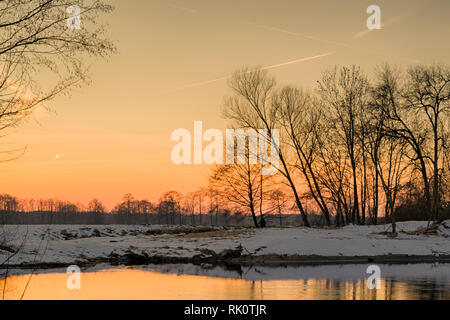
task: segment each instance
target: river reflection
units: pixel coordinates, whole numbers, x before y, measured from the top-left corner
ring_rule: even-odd
[[[447,266],[439,267],[439,272],[426,277],[421,276],[415,277],[409,275],[405,278],[394,276],[381,279],[381,288],[374,290],[368,289],[365,276],[353,278],[346,276],[346,272],[358,272],[362,267],[350,269],[346,267],[329,267],[298,270],[294,272],[285,268],[268,270],[255,269],[262,275],[260,279],[238,279],[213,276],[180,274],[156,272],[152,269],[126,267],[81,273],[81,290],[68,290],[66,283],[69,276],[62,270],[57,273],[42,273],[15,275],[0,280],[0,298],[11,299],[43,299],[185,299],[218,299],[223,300],[244,299],[282,299],[297,300],[336,299],[357,300],[439,299],[450,300],[450,279],[446,274]],[[272,279],[274,276],[264,276],[264,272],[279,274],[281,279]],[[335,276],[327,279],[321,272],[331,275],[330,270],[334,270]],[[306,275],[306,277],[295,279],[295,272]],[[320,270],[314,274],[310,274],[311,270]]]

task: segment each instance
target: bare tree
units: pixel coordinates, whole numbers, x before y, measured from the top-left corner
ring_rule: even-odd
[[[201,189],[195,192],[194,195],[194,212],[195,210],[196,205],[198,206],[199,222],[200,225],[202,225],[202,218],[203,210],[204,206],[203,205],[205,197],[205,191],[202,187]]]
[[[318,137],[314,133],[322,115],[318,101],[315,101],[309,93],[292,87],[284,87],[274,98],[273,104],[278,112],[281,127],[285,130],[289,140],[289,144],[292,149],[297,161],[295,165],[301,172],[306,181],[310,194],[320,209],[325,219],[327,225],[331,225],[330,212],[317,177],[317,172],[314,167],[317,155]]]
[[[254,69],[245,68],[233,74],[229,84],[235,95],[226,99],[224,113],[225,118],[233,121],[233,124],[240,128],[253,129],[259,133],[261,129],[266,130],[267,136],[260,136],[260,138],[267,139],[267,145],[273,145],[275,140],[272,134],[278,123],[277,116],[277,109],[272,103],[272,98],[276,90],[276,80],[272,77],[268,76],[267,71],[258,68]],[[295,184],[291,170],[280,142],[276,147],[281,165],[275,169],[285,178],[292,192],[303,221],[304,226],[310,227],[305,211]]]
[[[439,178],[444,167],[442,160],[442,156],[444,152],[446,134],[445,127],[450,122],[450,68],[438,65],[428,66],[419,65],[409,69],[406,84],[405,97],[407,110],[411,110],[412,114],[418,112],[425,118],[429,128],[432,133],[432,153],[431,160],[433,168],[433,197],[432,212],[430,219],[434,221],[438,218],[438,214],[440,206],[439,200],[440,200],[439,194],[440,186]]]
[[[370,167],[372,175],[372,207],[369,211],[369,216],[372,222],[375,226],[378,222],[379,204],[380,203],[379,190],[380,183],[378,166],[380,165],[381,157],[381,150],[382,142],[385,137],[385,123],[387,120],[381,110],[376,105],[373,98],[370,109],[367,111],[365,119],[366,121],[365,125],[367,129],[367,140],[364,144],[364,150],[369,156],[371,164]]]
[[[0,1],[0,131],[18,125],[39,108],[47,107],[44,103],[59,94],[63,93],[89,79],[85,61],[90,56],[104,58],[116,50],[113,45],[105,36],[105,28],[99,24],[99,18],[105,13],[109,13],[113,8],[100,0],[31,0],[27,1],[17,0]],[[66,9],[76,4],[80,10],[81,28],[72,30],[68,25],[69,16]],[[45,74],[46,82],[41,80]]]
[[[366,77],[358,67],[354,66],[350,68],[344,67],[339,70],[336,67],[334,70],[325,72],[319,84],[319,91],[324,102],[329,107],[329,119],[330,123],[334,124],[335,139],[345,147],[352,171],[353,195],[352,222],[361,223],[359,204],[357,167],[361,151],[358,142],[358,115],[361,111],[369,102],[370,85]]]
[[[244,157],[245,159],[244,163],[240,165],[241,161],[236,161],[232,164],[217,165],[213,170],[210,176],[210,189],[215,191],[213,192],[217,194],[240,207],[251,214],[255,227],[260,227],[256,216],[256,212],[258,205],[262,200],[261,194],[259,194],[260,186],[263,182],[259,165],[250,164],[249,145],[246,144]],[[235,155],[236,158],[240,156]]]
[[[165,192],[161,197],[159,201],[158,208],[158,212],[159,216],[164,213],[166,217],[166,225],[172,224],[173,226],[176,222],[177,213],[180,217],[180,225],[181,223],[181,202],[183,198],[179,192],[174,191]]]
[[[103,204],[100,200],[96,199],[94,199],[90,201],[88,205],[88,210],[89,212],[98,213],[104,213],[106,210]]]
[[[397,197],[402,187],[404,174],[409,164],[406,160],[406,142],[402,140],[391,138],[393,137],[384,137],[381,148],[383,156],[377,167],[378,174],[381,180],[386,199],[385,212],[385,217],[390,218],[392,227],[392,233],[396,234],[396,227],[395,206]]]
[[[191,192],[191,193],[186,194],[182,202],[184,211],[186,215],[191,215],[191,223],[194,227],[195,225],[195,216],[196,198],[196,194],[195,192]]]
[[[322,166],[318,175],[320,183],[323,189],[327,190],[329,195],[328,198],[334,205],[336,212],[336,219],[335,224],[338,226],[350,223],[351,221],[351,209],[352,205],[351,200],[351,185],[349,171],[349,164],[346,156],[346,152],[332,142],[333,136],[329,135],[327,131],[321,131],[320,129],[316,131],[316,135],[322,137],[322,141],[319,148],[318,148],[320,160]]]
[[[282,226],[282,214],[285,207],[289,200],[285,192],[284,193],[281,189],[277,189],[273,191],[272,191],[270,195],[270,200],[272,207],[276,209],[279,217],[280,226]]]
[[[445,154],[446,139],[445,134],[445,127],[448,122],[450,84],[448,68],[437,66],[428,67],[418,66],[410,68],[406,77],[402,77],[402,72],[385,64],[378,72],[378,82],[375,89],[377,106],[382,110],[385,118],[389,120],[385,125],[385,134],[406,141],[412,154],[409,157],[414,169],[420,172],[423,184],[423,192],[427,210],[431,219],[436,219],[439,206],[438,192],[439,188],[439,167],[443,168],[443,162],[441,157]],[[430,177],[433,177],[433,187],[430,186]]]

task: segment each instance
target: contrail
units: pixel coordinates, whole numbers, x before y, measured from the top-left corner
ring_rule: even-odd
[[[407,11],[399,15],[393,17],[387,20],[382,19],[382,29],[383,29],[388,26],[395,24],[402,21],[417,13],[417,11],[424,5],[417,5],[413,7],[412,7]],[[363,37],[375,30],[372,29],[364,29],[353,36],[354,39],[358,39]]]
[[[383,29],[388,26],[396,23],[404,19],[407,15],[398,15],[391,19],[386,21],[387,22],[382,23],[382,27]],[[357,33],[352,37],[355,39],[356,39],[364,37],[369,34],[369,33],[374,31],[374,29],[367,29],[367,28]]]
[[[197,12],[197,10],[186,7],[179,6],[174,4],[172,4],[168,6],[174,9],[176,9],[187,12],[192,13],[192,14]]]
[[[261,25],[256,24],[248,21],[248,24],[253,26],[259,28],[274,32],[282,33],[293,36],[302,37],[306,39],[313,40],[324,43],[342,47],[349,49],[357,50],[366,52],[372,54],[390,58],[394,58],[411,61],[415,63],[421,62],[420,60],[408,57],[402,56],[391,55],[373,51],[368,49],[345,43],[327,40],[315,37],[316,36],[307,35],[299,33],[291,32],[291,31],[279,28]],[[401,20],[407,16],[411,13],[407,13],[406,15],[402,16],[398,16],[382,24],[385,27]],[[372,31],[367,29],[357,33],[353,37],[354,39],[358,39],[363,37]]]
[[[275,27],[268,26],[252,23],[254,22],[248,22],[248,25],[254,26],[254,27],[274,32],[283,33],[289,35],[298,37],[302,37],[309,40],[313,40],[324,43],[343,47],[350,48],[351,46],[345,43],[338,42],[321,39],[311,35],[309,35],[293,32],[288,30]]]
[[[304,58],[303,58],[290,61],[272,65],[263,67],[262,66],[262,70],[267,70],[293,64],[312,60],[320,58],[327,56],[332,55],[332,53],[326,53],[318,55]],[[216,82],[229,79],[233,76],[231,75],[227,75],[229,76],[226,76],[214,79],[196,83],[183,86],[176,89],[174,90],[176,91],[194,87],[196,87]]]
[[[307,61],[316,59],[327,56],[331,55],[333,53],[325,53],[323,54],[305,58],[298,59],[274,65],[268,66],[262,68],[263,70],[267,70],[283,66]]]
[[[298,33],[292,32],[291,31],[279,28],[267,26],[256,24],[252,22],[248,22],[248,24],[253,26],[271,31],[273,31],[283,33],[294,36],[305,36],[303,35]]]
[[[180,90],[186,89],[188,88],[200,86],[216,82],[223,80],[225,80],[231,78],[231,75],[230,75],[211,80],[209,80],[197,83],[187,85],[180,87],[176,89],[175,90],[175,91]]]

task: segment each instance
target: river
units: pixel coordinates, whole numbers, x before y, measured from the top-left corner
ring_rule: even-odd
[[[5,270],[0,270],[4,274],[0,281],[0,298],[9,299],[125,299],[129,300],[140,299],[200,300],[204,299],[223,300],[277,299],[300,300],[334,299],[393,300],[424,299],[450,299],[450,264],[379,265],[381,273],[378,289],[370,289],[367,284],[367,278],[371,275],[366,272],[369,265],[349,265],[249,267],[239,267],[179,265],[135,266],[115,266],[101,265],[83,270],[75,281],[74,274],[67,274],[65,269],[43,270],[9,270],[5,279]],[[80,288],[76,289],[67,287],[69,277],[72,284],[79,280]]]

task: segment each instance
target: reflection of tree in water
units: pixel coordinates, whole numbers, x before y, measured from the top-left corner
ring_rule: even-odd
[[[429,300],[450,299],[450,283],[431,278],[405,279],[400,279],[389,278],[381,279],[381,287],[379,290],[367,288],[367,279],[312,279],[305,278],[299,279],[273,280],[262,280],[268,275],[263,268],[253,265],[248,266],[230,265],[223,264],[215,267],[220,267],[224,270],[237,272],[238,278],[245,281],[251,271],[259,275],[261,280],[253,280],[248,281],[249,285],[250,299],[256,298],[261,299],[264,295],[270,297],[274,294],[287,299],[328,299],[351,300],[403,300],[408,299]],[[292,288],[294,292],[287,292]],[[281,275],[283,270],[278,270]],[[279,267],[275,269],[283,269]]]
[[[14,295],[21,290],[17,285],[16,281],[14,281],[17,276],[8,276],[6,271],[2,272],[0,272],[0,300],[5,300],[12,296],[16,296]],[[5,278],[6,275],[7,277]]]
[[[353,286],[353,298],[371,300],[375,299],[386,300],[401,300],[406,299],[429,300],[450,299],[450,287],[448,283],[440,282],[438,280],[428,279],[411,280],[409,279],[402,280],[388,279],[381,279],[381,290],[374,290],[368,289],[364,281],[351,282],[345,284]],[[359,285],[361,291],[357,294],[356,289]]]
[[[408,280],[406,286],[403,282],[403,284],[409,295],[413,296],[415,299],[426,300],[446,300],[450,299],[450,284],[442,281],[431,279],[421,279],[417,280],[416,279],[412,280]],[[393,282],[400,283],[395,281]]]
[[[271,276],[258,266],[250,266],[238,270],[231,268],[225,270],[232,271],[238,275],[230,278],[223,278],[212,276],[205,276],[201,278],[204,297],[212,299],[218,298],[261,299],[313,300],[321,299],[344,300],[401,300],[412,299],[416,300],[441,299],[450,299],[450,284],[447,279],[431,278],[398,279],[392,278],[381,279],[381,288],[377,290],[372,290],[367,287],[367,279],[363,278],[359,279],[319,279],[309,278],[278,280],[261,280]],[[60,292],[60,286],[64,284],[64,274],[38,274],[34,276],[31,288],[31,293],[27,298],[51,296]],[[192,286],[195,280],[191,275],[183,275],[183,268],[176,268],[177,277],[172,286],[166,285],[170,279],[171,268],[160,274],[151,272],[147,274],[149,281],[161,278],[165,284],[152,294],[161,295],[168,295],[178,291],[185,286]],[[8,277],[6,285],[2,274],[6,271],[0,269],[0,299],[3,295],[3,287],[6,286],[5,299],[18,299],[22,294],[23,289],[28,280],[28,275],[13,275]],[[110,278],[105,278],[100,275],[92,278],[91,288],[101,288],[104,280],[109,283]],[[260,278],[247,274],[249,268],[260,271]],[[133,281],[133,270],[122,270],[125,280],[129,276]],[[142,279],[146,277],[145,273],[139,275],[138,283],[142,283]],[[117,277],[117,272],[112,272],[111,276]],[[122,294],[127,295],[126,286]],[[214,267],[224,269],[223,265]],[[279,270],[280,275],[284,270]],[[209,267],[208,272],[213,268]]]
[[[450,299],[450,286],[445,283],[437,281],[424,279],[399,281],[392,279],[381,279],[381,287],[379,290],[367,288],[366,279],[354,280],[306,279],[296,281],[298,299],[322,299],[345,300],[403,300],[407,299],[424,300],[429,300]]]

